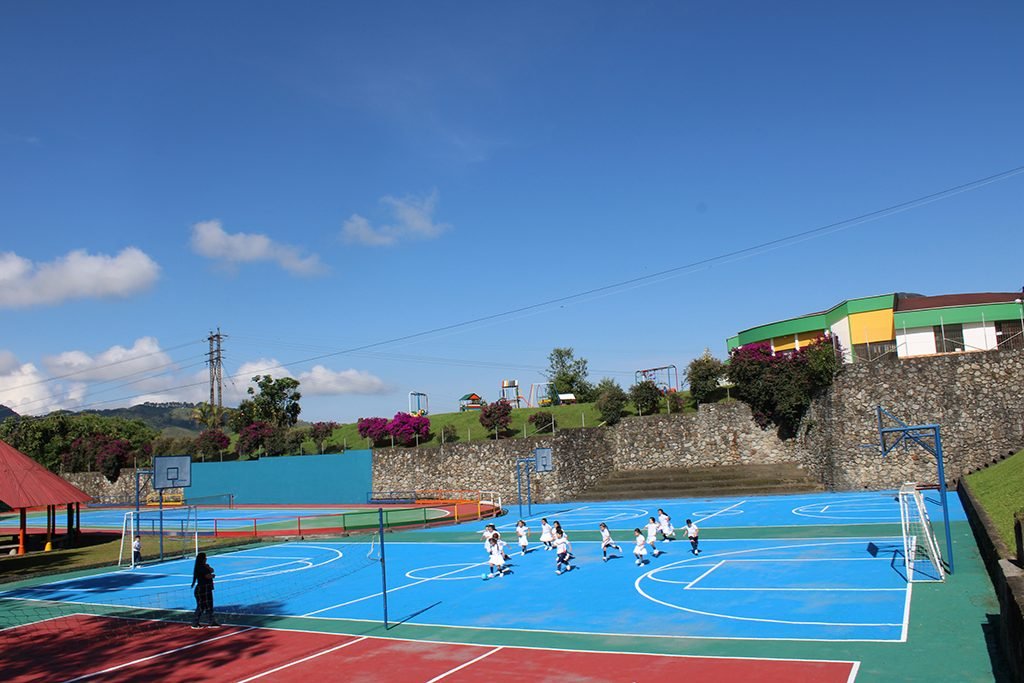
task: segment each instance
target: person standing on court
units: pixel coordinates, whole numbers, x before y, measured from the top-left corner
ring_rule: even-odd
[[[686,530],[687,536],[691,544],[691,552],[695,555],[699,555],[701,551],[698,547],[699,537],[699,527],[688,518],[686,521]]]
[[[142,545],[140,536],[136,535],[133,540],[132,547],[133,556],[132,567],[139,566],[142,564]]]
[[[213,596],[215,574],[213,569],[207,562],[206,552],[199,552],[196,557],[193,572],[192,585],[196,602],[196,608],[192,628],[196,629],[202,627],[201,620],[204,613],[208,614],[209,626],[214,628],[221,625],[215,620]]]

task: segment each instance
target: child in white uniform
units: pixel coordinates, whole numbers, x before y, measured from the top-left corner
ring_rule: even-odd
[[[529,542],[528,538],[529,530],[524,521],[520,519],[517,523],[516,532],[518,539],[518,543],[521,551],[521,555],[525,556]]]
[[[483,578],[493,578],[495,575],[502,576],[508,571],[505,567],[505,555],[502,541],[498,538],[492,537],[489,542],[490,551],[489,552],[489,565],[490,573]]]
[[[644,536],[639,528],[635,528],[635,545],[633,553],[636,558],[636,565],[640,566],[645,563],[645,559],[647,554],[646,547],[646,542]]]
[[[613,548],[621,552],[621,548],[613,541],[610,535],[610,532],[604,522],[599,524],[601,536],[601,546],[603,558],[603,561],[607,561],[608,557],[607,553],[609,548]]]
[[[688,518],[686,521],[686,530],[687,536],[691,544],[691,552],[695,555],[699,555],[701,551],[698,547],[699,539],[699,527]]]
[[[546,518],[542,518],[541,523],[541,529],[540,540],[545,550],[552,550],[553,530]]]
[[[675,531],[670,517],[663,509],[659,508],[658,513],[659,530],[661,533],[664,541],[669,542],[675,540]]]
[[[556,574],[562,574],[576,568],[570,564],[571,556],[571,545],[566,535],[559,529],[555,531],[554,545],[556,552]]]
[[[494,524],[487,524],[482,533],[483,546],[486,554],[490,554],[491,546],[490,542],[492,538],[497,532]]]
[[[657,539],[658,525],[654,517],[650,517],[646,528],[647,536],[646,541],[651,547],[653,556],[658,557],[661,553],[656,547],[655,543]]]

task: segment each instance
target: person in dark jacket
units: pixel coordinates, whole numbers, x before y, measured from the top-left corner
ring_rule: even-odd
[[[194,629],[202,628],[201,620],[204,613],[208,614],[210,627],[217,627],[221,625],[215,620],[213,596],[215,574],[213,569],[207,562],[206,552],[199,552],[196,557],[193,572],[192,585],[196,602],[196,608],[192,625]]]

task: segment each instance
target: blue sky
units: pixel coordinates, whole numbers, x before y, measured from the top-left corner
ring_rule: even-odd
[[[1001,0],[988,3],[739,3],[423,2],[3,3],[0,17],[0,401],[24,414],[160,400],[203,400],[207,333],[218,326],[225,334],[226,400],[235,402],[252,374],[276,366],[303,381],[303,419],[348,421],[405,410],[409,391],[426,392],[433,412],[448,412],[470,390],[494,401],[502,378],[539,383],[553,347],[571,347],[589,363],[592,380],[611,376],[628,388],[637,368],[686,364],[708,347],[723,358],[725,338],[749,326],[823,309],[847,298],[900,291],[928,294],[1018,290],[1023,283],[1024,174],[1010,174],[891,213],[729,258],[725,254],[830,225],[1024,166],[1023,5]]]

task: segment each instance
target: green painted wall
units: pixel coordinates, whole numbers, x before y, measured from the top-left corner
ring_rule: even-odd
[[[737,345],[744,345],[783,336],[790,336],[801,333],[826,330],[843,318],[855,313],[893,308],[895,297],[894,293],[848,300],[843,302],[823,313],[818,313],[759,326],[742,331],[737,336],[728,339],[729,349],[733,348],[733,340],[737,340]]]
[[[931,327],[942,324],[971,323],[990,322],[1008,320],[1020,320],[1022,312],[1021,304],[1013,303],[979,305],[941,308],[895,313],[895,326],[897,330],[925,327]]]

